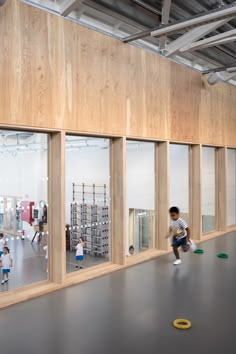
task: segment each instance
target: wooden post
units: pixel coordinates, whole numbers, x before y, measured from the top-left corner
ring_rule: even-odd
[[[226,231],[227,227],[227,149],[224,147],[216,149],[216,227],[218,231]]]
[[[49,229],[49,277],[51,281],[58,283],[62,283],[66,274],[66,255],[65,224],[65,132],[59,132],[57,133],[51,133],[49,140],[49,209],[48,213]]]
[[[169,217],[168,213],[169,205],[169,142],[162,142],[157,144],[156,145],[155,161],[156,175],[155,192],[156,198],[155,205],[156,221],[155,219],[156,242],[156,247],[160,250],[168,250],[169,241],[166,238],[167,233],[169,228]]]
[[[116,264],[123,265],[125,264],[126,236],[126,141],[124,137],[120,138],[116,138],[112,141],[111,156],[111,166],[112,188],[112,253],[112,262]]]
[[[135,224],[135,214],[134,209],[129,209],[129,235],[126,236],[129,238],[129,245],[134,245],[134,240]]]
[[[190,147],[190,165],[189,163],[190,169],[190,216],[191,234],[191,238],[197,240],[201,240],[202,236],[202,212],[201,183],[202,177],[201,173],[202,169],[202,149],[201,145],[194,145]]]

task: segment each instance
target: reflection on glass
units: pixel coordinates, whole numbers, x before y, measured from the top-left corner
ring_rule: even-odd
[[[0,231],[2,231],[4,227],[4,198],[2,197],[0,197]]]
[[[154,247],[155,208],[155,165],[154,161],[155,151],[155,147],[154,143],[135,141],[127,141],[126,162],[126,185],[127,207],[127,218],[128,222],[127,227],[126,254],[129,255],[129,248],[132,244],[135,249],[135,253],[138,253]]]
[[[67,273],[77,270],[101,264],[110,260],[111,248],[110,236],[111,224],[110,175],[110,139],[105,139],[88,137],[66,136],[66,224]]]
[[[170,206],[176,206],[180,209],[181,215],[186,222],[189,223],[189,147],[186,145],[171,144],[170,147]]]
[[[236,150],[232,149],[228,149],[227,152],[227,225],[235,225],[236,223]]]
[[[47,268],[46,249],[48,242],[48,232],[47,221],[44,217],[44,211],[40,204],[40,200],[44,199],[46,204],[48,191],[48,171],[47,173],[48,160],[47,153],[48,149],[47,134],[41,134],[19,131],[12,131],[0,130],[0,161],[1,165],[0,184],[0,231],[3,235],[3,242],[0,243],[0,252],[4,251],[2,246],[7,246],[10,250],[9,257],[13,259],[14,266],[11,270],[10,279],[1,286],[1,291],[6,291],[21,287],[48,279]]]
[[[202,227],[203,233],[207,233],[216,229],[216,206],[215,197],[216,187],[215,164],[215,148],[209,147],[203,147],[202,150]]]

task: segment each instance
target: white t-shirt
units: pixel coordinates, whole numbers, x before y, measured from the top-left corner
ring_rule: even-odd
[[[82,256],[83,254],[83,244],[79,243],[78,243],[75,248],[76,250],[76,256]]]
[[[3,269],[10,269],[12,262],[12,260],[10,254],[4,254],[1,256],[2,268]]]
[[[2,237],[2,239],[0,239],[0,251],[3,252],[3,249],[5,245],[5,241]]]
[[[171,224],[170,225],[172,230],[177,230],[175,231],[181,232],[184,234],[179,237],[179,238],[183,238],[187,236],[186,228],[188,227],[187,223],[182,219],[180,217],[177,221],[171,220]]]
[[[45,259],[48,259],[48,246],[47,245],[43,247],[43,250],[47,253],[45,255]]]

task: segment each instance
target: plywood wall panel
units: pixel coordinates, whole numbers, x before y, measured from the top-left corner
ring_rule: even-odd
[[[170,122],[171,120],[170,137],[171,140],[190,141],[199,141],[199,106],[201,91],[201,78],[199,74],[176,64],[172,62],[171,69],[171,80],[170,85],[171,87]]]
[[[0,61],[0,124],[34,127],[123,136],[150,139],[157,139],[221,145],[235,146],[236,123],[235,116],[235,101],[236,89],[226,85],[209,86],[199,74],[144,50],[123,43],[53,15],[14,0],[9,0],[0,11],[0,38],[1,42]]]
[[[152,137],[162,139],[170,139],[170,131],[171,115],[170,111],[171,103],[171,91],[170,87],[171,77],[171,70],[170,70],[172,63],[157,56],[153,54],[147,53],[146,58],[145,92],[146,98],[145,104],[146,112],[146,120],[145,124],[147,128],[146,135]]]

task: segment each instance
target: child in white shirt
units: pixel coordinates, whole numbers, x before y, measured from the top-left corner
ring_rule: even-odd
[[[170,218],[171,220],[170,231],[166,238],[168,238],[172,236],[172,245],[174,254],[176,258],[174,265],[179,265],[182,263],[178,249],[179,249],[180,246],[182,248],[183,252],[187,252],[190,248],[194,251],[195,247],[194,243],[190,240],[190,229],[187,223],[181,218],[180,217],[180,212],[178,207],[174,206],[169,209]]]
[[[3,249],[3,253],[0,259],[0,263],[2,270],[2,280],[1,284],[3,285],[4,283],[9,281],[9,279],[10,267],[11,269],[13,265],[13,261],[10,255],[10,251],[8,247],[5,246]]]
[[[79,238],[78,243],[75,247],[76,251],[76,256],[75,258],[78,263],[78,266],[77,264],[76,269],[77,269],[81,268],[80,269],[84,268],[82,266],[83,259],[84,261],[83,250],[84,244],[82,238]]]
[[[3,253],[3,249],[5,245],[6,247],[6,241],[4,239],[4,234],[2,233],[0,233],[0,257],[1,257]]]
[[[45,245],[43,248],[43,249],[45,252],[45,258],[48,263],[48,245]],[[47,268],[46,272],[48,273],[48,265]]]

